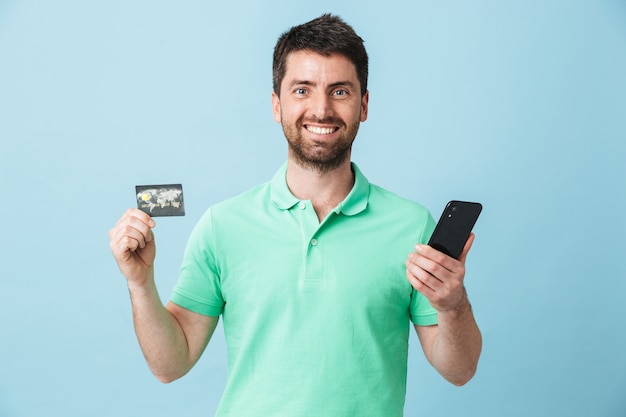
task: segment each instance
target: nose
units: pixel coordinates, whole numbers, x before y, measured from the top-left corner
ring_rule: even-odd
[[[311,105],[311,109],[313,116],[319,120],[323,120],[334,115],[333,107],[331,98],[326,94],[317,94],[313,97]]]

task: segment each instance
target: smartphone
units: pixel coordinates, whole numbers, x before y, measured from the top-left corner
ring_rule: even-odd
[[[428,244],[430,246],[456,259],[458,259],[467,240],[482,210],[481,203],[452,200],[447,204],[437,224]]]

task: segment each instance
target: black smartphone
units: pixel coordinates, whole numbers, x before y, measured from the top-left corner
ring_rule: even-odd
[[[452,200],[447,204],[437,224],[428,244],[430,246],[456,259],[458,259],[467,240],[482,210],[482,205],[479,203]]]

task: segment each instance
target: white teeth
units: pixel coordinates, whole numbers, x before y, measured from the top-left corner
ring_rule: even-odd
[[[336,128],[327,128],[312,126],[307,126],[307,130],[315,134],[322,135],[330,134],[334,132]]]

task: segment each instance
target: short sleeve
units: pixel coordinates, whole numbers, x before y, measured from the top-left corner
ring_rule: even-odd
[[[411,297],[410,312],[411,320],[415,325],[426,326],[436,325],[438,323],[437,318],[437,312],[431,305],[427,298],[416,290],[413,290]],[[422,229],[418,244],[419,243],[424,244],[428,242],[434,230],[436,223],[430,213],[428,213],[427,218]]]
[[[216,262],[212,211],[210,207],[194,228],[187,243],[177,282],[170,297],[170,301],[182,307],[202,315],[211,316],[218,316],[222,313],[224,305],[220,284],[220,276]]]

